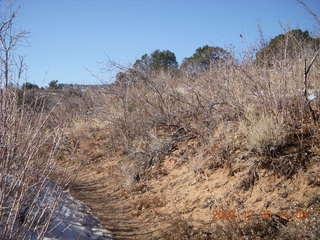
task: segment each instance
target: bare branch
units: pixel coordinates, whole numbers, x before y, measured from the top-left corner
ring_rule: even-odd
[[[304,7],[309,14],[313,16],[315,20],[318,24],[320,27],[320,19],[318,15],[307,6],[303,0],[295,0]]]
[[[315,53],[310,63],[309,62],[309,66],[305,69],[305,74],[308,74],[311,68],[314,63],[314,62],[320,53],[320,47]]]

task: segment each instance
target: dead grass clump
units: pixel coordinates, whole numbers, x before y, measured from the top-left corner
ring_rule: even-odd
[[[250,168],[246,177],[240,182],[239,187],[245,191],[246,191],[253,187],[255,183],[259,180],[259,175],[257,169],[257,165],[255,165]]]
[[[153,166],[158,166],[164,158],[164,157],[170,154],[174,148],[175,144],[174,139],[166,139],[162,140],[158,138],[154,139],[150,139],[150,142],[143,147],[145,148],[140,148],[140,151],[134,151],[127,153],[124,159],[121,164],[121,171],[123,176],[126,180],[126,185],[129,186],[142,180],[146,180],[147,178],[146,172]]]
[[[209,142],[202,147],[202,150],[199,150],[200,156],[198,157],[202,159],[202,164],[199,159],[197,164],[203,168],[207,168],[210,170],[214,170],[220,168],[226,168],[229,172],[228,176],[233,176],[234,172],[235,156],[238,156],[244,146],[244,141],[243,137],[239,132],[239,125],[238,121],[226,121],[218,124],[216,128],[212,132]],[[203,154],[200,152],[204,152]]]
[[[73,120],[68,129],[68,136],[76,140],[82,137],[88,137],[94,133],[94,132],[99,130],[102,131],[106,129],[107,127],[106,123],[96,118],[92,118],[88,120],[82,118],[78,118]]]
[[[147,160],[144,159],[149,158],[142,153],[136,153],[131,155],[131,158],[135,158],[133,159],[127,159],[123,160],[120,164],[120,167],[122,175],[125,180],[125,184],[128,188],[132,186],[136,183],[140,181],[142,175],[145,169],[145,166],[143,166],[146,161]]]
[[[310,154],[307,152],[302,151],[302,152],[297,153],[283,156],[279,156],[276,158],[272,157],[268,158],[264,158],[259,164],[260,164],[260,168],[267,169],[273,171],[276,175],[281,176],[285,176],[286,178],[290,178],[297,173],[298,173],[299,170],[303,169],[307,169],[307,165],[310,161]]]
[[[313,128],[316,126],[303,126],[303,122],[299,128],[294,130],[292,126],[288,132],[285,132],[286,136],[283,140],[282,143],[275,147],[273,151],[269,151],[263,155],[259,157],[259,160],[255,161],[253,165],[256,169],[264,169],[268,170],[272,172],[278,176],[283,176],[287,178],[290,178],[296,174],[301,170],[306,170],[311,161],[313,161],[318,154],[314,146],[318,144],[317,130]]]
[[[285,145],[288,133],[288,129],[286,127],[283,117],[279,116],[276,117],[271,115],[266,115],[262,114],[255,122],[251,122],[249,127],[247,129],[246,136],[247,134],[248,149],[261,153],[268,154],[275,153],[281,146]]]

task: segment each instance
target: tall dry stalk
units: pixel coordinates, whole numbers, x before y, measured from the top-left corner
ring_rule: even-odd
[[[30,239],[32,234],[40,239],[44,236],[49,222],[58,200],[58,196],[54,198],[54,201],[44,201],[46,195],[50,196],[50,192],[46,192],[49,176],[55,168],[55,156],[60,138],[60,132],[59,128],[51,129],[50,131],[46,130],[46,124],[50,116],[50,112],[46,114],[43,110],[37,113],[25,107],[25,94],[21,94],[19,89],[15,85],[21,78],[24,66],[23,59],[15,56],[15,51],[17,44],[25,37],[25,32],[15,32],[14,25],[16,16],[15,12],[5,11],[5,9],[0,9],[8,14],[1,16],[0,21],[0,239],[6,240],[21,239]],[[0,0],[0,7],[3,7],[4,2]]]

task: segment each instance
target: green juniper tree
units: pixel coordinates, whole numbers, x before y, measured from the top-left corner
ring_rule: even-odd
[[[156,72],[165,71],[165,72],[177,70],[178,66],[178,65],[175,54],[172,52],[168,50],[155,50],[155,51],[150,54],[151,55],[145,54],[133,64],[133,69],[134,69],[145,72],[151,72],[149,71]]]
[[[215,47],[206,45],[205,46],[197,48],[194,54],[190,57],[184,59],[180,69],[184,70],[191,71],[191,72],[206,71],[209,69],[211,64],[213,64],[231,59],[232,57],[230,53],[224,49],[219,47]]]
[[[313,53],[320,47],[320,38],[316,38],[312,37],[308,31],[303,31],[300,29],[296,29],[286,32],[288,33],[278,35],[270,40],[270,42],[263,48],[259,50],[256,54],[256,64],[262,65],[271,66],[278,61],[289,59],[300,58]]]

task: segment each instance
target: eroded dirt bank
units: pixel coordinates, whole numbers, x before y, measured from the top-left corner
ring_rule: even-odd
[[[78,199],[85,202],[102,221],[104,227],[112,231],[116,239],[218,239],[222,237],[233,239],[246,234],[253,229],[257,232],[255,236],[249,239],[263,239],[268,236],[280,236],[278,232],[293,236],[297,230],[297,224],[306,231],[318,221],[320,197],[319,156],[316,150],[304,152],[309,156],[308,163],[303,167],[292,177],[279,176],[269,169],[263,168],[252,168],[259,157],[236,148],[230,149],[229,156],[235,160],[232,167],[225,165],[218,167],[209,165],[217,150],[217,144],[207,145],[201,145],[196,138],[186,138],[182,141],[175,142],[174,146],[158,165],[149,169],[144,179],[135,180],[128,172],[124,171],[125,161],[125,154],[120,152],[111,154],[107,148],[108,140],[105,136],[105,129],[97,128],[78,138],[77,144],[72,143],[66,144],[61,164],[68,167],[70,172],[77,172],[77,177],[71,185],[71,192]],[[302,157],[301,153],[297,156],[296,149],[288,149],[287,157]],[[70,155],[68,148],[75,148],[74,154]],[[242,140],[235,137],[234,142]],[[216,137],[218,143],[219,133]]]

